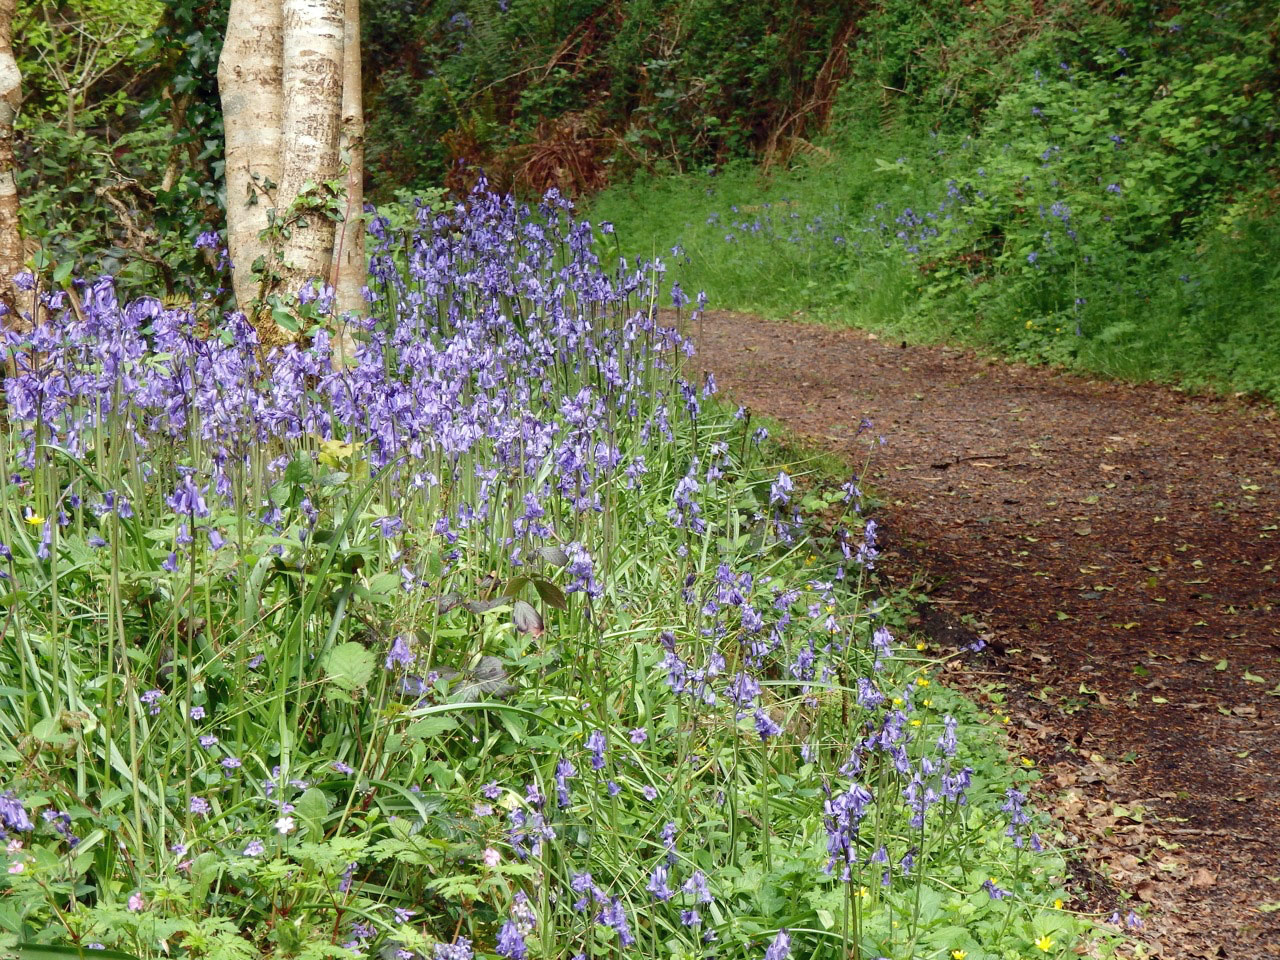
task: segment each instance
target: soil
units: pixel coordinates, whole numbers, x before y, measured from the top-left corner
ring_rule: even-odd
[[[952,660],[945,677],[1008,720],[1013,749],[1032,759],[1043,775],[1041,799],[1057,814],[1072,843],[1078,908],[1103,915],[1136,908],[1147,924],[1140,934],[1152,957],[1280,958],[1280,418],[1270,405],[1186,395],[1163,386],[1103,382],[1056,370],[1012,364],[953,347],[909,346],[861,332],[712,312],[692,326],[703,365],[732,400],[781,421],[794,433],[860,462],[867,445],[854,439],[863,416],[885,440],[872,463],[869,485],[883,498],[881,575],[929,594],[918,624],[941,652],[984,638],[986,651]]]

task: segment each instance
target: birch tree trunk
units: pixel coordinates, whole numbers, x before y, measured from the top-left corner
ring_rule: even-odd
[[[269,226],[269,215],[276,205],[274,197],[281,179],[280,154],[282,119],[283,26],[281,0],[232,0],[226,34],[218,66],[218,82],[223,111],[225,137],[228,248],[232,264],[232,282],[238,305],[248,315],[259,292],[259,280],[252,272],[256,261],[271,270],[272,253],[260,234]]]
[[[363,213],[364,147],[365,130],[363,116],[360,44],[361,30],[359,0],[345,0],[345,31],[340,152],[347,169],[345,181],[345,215],[338,233],[333,284],[336,292],[335,308],[339,314],[363,311],[366,306],[362,292],[367,280],[367,263],[365,255]]]
[[[303,198],[295,215],[290,212],[281,252],[281,276],[285,293],[295,293],[307,279],[328,280],[334,252],[336,226],[327,202],[332,198],[323,185],[338,178],[340,171],[339,144],[342,107],[344,50],[344,0],[283,0],[283,100],[280,177],[277,205],[282,217],[305,190],[313,191]]]
[[[15,288],[11,280],[23,267],[23,244],[20,230],[18,197],[16,186],[16,166],[14,136],[15,119],[20,103],[20,77],[12,47],[12,30],[16,9],[16,0],[0,0],[0,300],[12,311],[16,310]]]
[[[277,326],[260,302],[269,293],[295,294],[308,279],[333,284],[338,312],[362,309],[366,267],[360,215],[363,204],[363,117],[361,96],[359,0],[233,0],[218,72],[226,135],[228,244],[233,265],[233,284],[238,303],[254,323],[266,348],[297,339]],[[340,335],[335,346],[340,355],[350,353],[350,338]],[[338,182],[344,157],[348,163],[345,191]],[[263,233],[273,222],[279,229],[263,240]],[[256,262],[266,271],[263,277],[253,275]],[[341,232],[335,223],[346,209]]]
[[[335,316],[339,325],[334,339],[335,363],[343,366],[353,358],[355,344],[342,318],[351,314],[362,314],[368,308],[362,293],[367,281],[367,260],[365,250],[365,227],[363,219],[364,141],[365,128],[363,117],[362,90],[360,0],[345,0],[343,75],[340,156],[346,166],[345,189],[345,213],[337,232],[331,283],[335,290]]]

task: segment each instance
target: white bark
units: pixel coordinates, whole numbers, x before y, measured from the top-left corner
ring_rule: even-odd
[[[367,265],[364,241],[365,229],[363,219],[364,141],[365,129],[363,120],[359,0],[345,0],[345,34],[340,153],[346,168],[345,188],[346,192],[344,219],[338,233],[335,255],[335,272],[336,309],[339,315],[350,312],[364,312],[366,305],[362,292],[367,280]]]
[[[282,216],[305,190],[314,190],[317,203],[329,199],[322,184],[339,178],[339,140],[343,90],[344,0],[283,0],[283,109],[281,121],[281,177],[277,203]],[[296,217],[290,214],[282,250],[281,272],[286,293],[295,293],[305,280],[315,278],[323,282],[328,280],[334,252],[336,225],[329,210],[306,211],[311,199],[303,197]]]
[[[283,35],[281,0],[231,0],[227,31],[218,66],[218,79],[225,127],[228,246],[233,268],[233,285],[239,307],[249,315],[258,292],[258,279],[252,273],[253,264],[261,258],[268,270],[272,265],[268,243],[259,236],[268,226],[269,213],[276,205],[273,198],[281,180],[281,159]]]
[[[20,86],[21,79],[12,48],[12,26],[16,11],[16,0],[0,0],[0,299],[13,311],[16,307],[16,292],[10,280],[23,268],[23,245],[20,228],[14,138],[14,123],[21,99]]]

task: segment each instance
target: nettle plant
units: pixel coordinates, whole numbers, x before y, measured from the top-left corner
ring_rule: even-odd
[[[43,298],[55,321],[9,335],[0,531],[0,753],[6,872],[0,873],[2,944],[62,944],[139,956],[455,958],[497,956],[904,956],[1032,947],[1061,954],[1079,924],[1069,913],[1044,909],[1064,864],[1041,850],[1021,793],[957,727],[953,697],[930,686],[924,659],[894,643],[894,610],[870,599],[864,577],[875,556],[875,524],[860,519],[857,483],[804,500],[831,522],[825,539],[808,531],[793,477],[763,468],[765,431],[713,404],[714,381],[691,378],[680,288],[669,291],[678,312],[658,314],[659,264],[600,268],[593,229],[553,195],[535,210],[480,190],[447,212],[372,221],[371,317],[354,322],[360,347],[353,367],[331,367],[327,290],[304,290],[298,311],[315,322],[309,339],[263,357],[252,328],[234,313],[221,328],[149,297],[121,303],[107,277]]]

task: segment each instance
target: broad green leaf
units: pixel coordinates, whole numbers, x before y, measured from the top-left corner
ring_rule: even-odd
[[[350,692],[366,687],[372,677],[376,664],[376,659],[373,652],[356,642],[346,642],[333,648],[325,658],[324,668],[327,678],[340,688]]]

